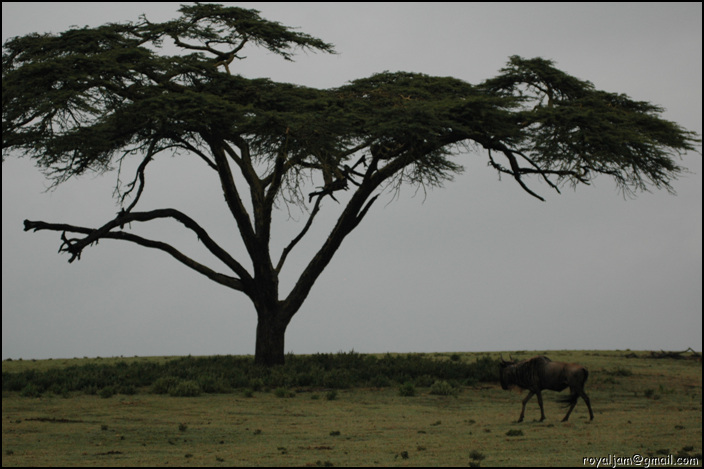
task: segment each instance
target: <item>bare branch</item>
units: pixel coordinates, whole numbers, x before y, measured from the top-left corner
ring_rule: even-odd
[[[185,140],[178,140],[179,146],[195,154],[199,157],[212,169],[217,171],[217,167],[213,160],[195,146],[189,142]]]
[[[540,174],[548,184],[560,194],[558,186],[549,179],[548,175],[555,175],[561,177],[572,177],[588,185],[588,179],[585,178],[586,170],[581,173],[570,170],[558,170],[542,169],[526,155],[519,151],[510,149],[502,145],[495,145],[508,159],[511,169],[507,169],[495,161],[492,154],[491,148],[488,148],[489,160],[491,166],[501,173],[510,174],[526,192],[542,201],[546,200],[537,194],[526,185],[521,176],[525,174]],[[519,155],[531,164],[533,168],[520,167],[515,155]]]
[[[371,198],[364,207],[359,213],[357,217],[356,225],[355,226],[359,224],[367,213],[370,208],[371,208],[372,204],[376,201],[380,194],[377,194],[377,195]]]
[[[145,157],[138,167],[136,176],[132,183],[129,184],[129,189],[123,193],[120,199],[120,203],[123,203],[125,198],[133,191],[138,179],[139,181],[139,187],[136,195],[134,199],[127,209],[122,209],[126,212],[130,212],[136,205],[144,189],[145,181],[145,177],[144,172],[148,163],[153,159],[154,151],[157,141],[155,138],[151,143]]]
[[[185,265],[214,281],[230,288],[247,293],[247,289],[245,284],[242,280],[216,272],[208,267],[195,261],[182,253],[169,244],[162,242],[148,239],[129,233],[120,231],[116,232],[108,232],[103,234],[102,238],[123,240],[132,242],[146,247],[158,249],[166,252]],[[71,247],[76,245],[76,239],[67,239],[65,233],[68,231],[89,234],[95,231],[89,228],[73,226],[64,224],[54,224],[42,222],[36,222],[25,220],[25,231],[32,229],[36,231],[42,230],[63,231],[62,238],[64,242],[59,252],[64,251],[73,252]],[[76,255],[80,258],[80,252]]]
[[[218,170],[223,191],[227,205],[236,222],[246,248],[251,258],[256,260],[258,253],[254,228],[251,221],[248,213],[241,199],[234,180],[227,158],[226,153],[223,147],[215,142],[209,142]]]
[[[321,198],[318,198],[310,215],[306,224],[302,230],[289,244],[282,252],[281,257],[275,269],[278,274],[281,270],[286,258],[290,252],[295,246],[305,235],[311,226],[315,217],[320,210]]]
[[[513,175],[515,179],[519,184],[527,193],[544,202],[545,200],[544,198],[538,195],[526,186],[526,185],[521,178],[521,174],[525,173],[524,169],[519,167],[519,166],[512,151],[507,149],[502,151],[509,161],[512,171],[505,170],[506,172]]]
[[[24,220],[24,231],[52,230],[64,232],[62,236],[63,243],[59,251],[71,253],[70,263],[79,258],[83,249],[93,243],[105,238],[126,239],[123,237],[118,237],[112,229],[134,221],[143,222],[160,218],[173,218],[196,233],[197,237],[211,253],[239,276],[243,283],[251,282],[251,276],[244,267],[234,259],[212,239],[204,229],[188,216],[174,209],[160,209],[148,212],[120,212],[117,217],[98,229],[79,227],[66,224],[54,224],[38,221]],[[65,232],[78,233],[84,233],[87,237],[66,239]]]

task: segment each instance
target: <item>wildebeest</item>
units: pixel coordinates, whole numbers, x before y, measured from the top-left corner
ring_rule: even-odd
[[[544,356],[538,356],[522,361],[506,361],[502,359],[500,365],[500,380],[502,388],[506,391],[513,384],[530,391],[522,403],[522,409],[518,422],[523,422],[526,404],[535,393],[537,397],[541,412],[541,422],[545,419],[541,390],[546,389],[560,392],[569,386],[571,392],[569,396],[559,399],[569,405],[569,409],[562,421],[567,421],[580,396],[584,399],[589,411],[591,421],[594,418],[589,398],[585,392],[584,388],[588,375],[587,369],[580,365],[572,363],[554,362]]]

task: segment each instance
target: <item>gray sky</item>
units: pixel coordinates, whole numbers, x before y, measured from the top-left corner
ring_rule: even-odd
[[[409,186],[396,201],[384,194],[358,229],[349,236],[287,329],[286,352],[414,352],[574,349],[681,349],[702,347],[702,164],[699,154],[687,154],[681,163],[692,171],[675,183],[677,197],[658,190],[626,201],[607,177],[559,196],[535,179],[531,186],[548,200],[543,203],[529,196],[510,178],[499,179],[482,152],[457,156],[467,170],[442,189],[416,195]],[[253,49],[242,52],[249,58],[236,64],[237,73],[323,88],[334,87],[377,72],[401,70],[459,78],[474,84],[496,75],[510,55],[555,59],[559,68],[602,89],[666,107],[665,118],[702,134],[702,3],[576,4],[378,3],[368,4],[244,3],[243,7],[260,9],[263,16],[335,44],[338,56],[301,53],[293,64]],[[68,265],[68,256],[56,254],[61,240],[56,232],[24,233],[23,219],[101,226],[119,210],[111,196],[116,175],[88,176],[45,193],[47,183],[28,159],[8,159],[2,166],[2,359],[95,356],[249,354],[254,353],[255,311],[243,295],[216,284],[180,264],[164,253],[109,239],[85,250],[81,260]],[[147,190],[139,204],[143,210],[172,206],[189,214],[234,253],[242,252],[216,180],[195,158],[160,157],[149,167]],[[2,39],[32,32],[59,32],[71,27],[135,19],[144,12],[153,22],[176,18],[177,3],[4,3],[2,4]],[[336,203],[324,203],[328,224],[314,228],[310,240],[291,256],[282,285],[289,285],[328,233]],[[208,259],[192,235],[174,223],[132,228],[153,238],[160,237],[202,260]],[[301,212],[280,212],[273,255],[300,229]]]

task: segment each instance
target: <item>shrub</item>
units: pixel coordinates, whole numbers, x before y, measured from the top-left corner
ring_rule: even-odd
[[[231,387],[226,383],[224,379],[217,377],[209,376],[202,376],[198,379],[198,383],[203,392],[208,393],[227,393],[231,392]]]
[[[429,387],[436,382],[435,378],[432,375],[426,374],[423,375],[418,377],[414,380],[414,384],[417,386],[422,387]]]
[[[324,375],[322,386],[328,388],[345,389],[351,387],[353,381],[350,375],[350,372],[346,370],[332,370]]]
[[[135,387],[131,385],[124,385],[119,387],[117,391],[121,394],[126,395],[135,395],[137,392]]]
[[[478,358],[473,363],[458,355],[446,360],[446,355],[387,355],[380,357],[350,352],[344,353],[301,356],[288,355],[284,366],[268,369],[255,365],[252,357],[219,356],[205,357],[185,357],[168,360],[164,362],[145,361],[107,363],[107,360],[41,371],[31,370],[14,373],[4,372],[2,376],[3,391],[18,392],[25,396],[34,397],[50,392],[61,395],[77,392],[95,395],[102,389],[110,387],[122,394],[132,394],[146,387],[156,394],[169,394],[171,389],[184,381],[195,383],[202,393],[225,393],[250,389],[256,392],[268,389],[302,387],[336,389],[355,387],[388,387],[411,383],[416,387],[432,386],[436,382],[447,382],[453,387],[487,381],[498,381],[498,362],[487,357]],[[621,370],[614,373],[621,375],[628,371]]]
[[[371,386],[379,388],[388,387],[392,385],[392,383],[390,379],[386,376],[381,374],[374,376],[370,382]]]
[[[452,396],[457,397],[459,393],[459,390],[451,385],[446,381],[435,381],[430,389],[430,394],[436,395],[447,396]]]
[[[56,395],[65,396],[67,396],[69,392],[67,386],[64,384],[58,384],[58,383],[49,387],[48,391]]]
[[[175,397],[195,397],[201,394],[201,389],[197,382],[188,380],[184,381],[179,381],[176,385],[169,388],[169,395]]]
[[[295,392],[283,387],[279,387],[274,391],[274,395],[279,398],[291,398],[295,397]]]
[[[159,394],[165,394],[169,393],[169,390],[173,387],[179,382],[178,378],[171,376],[166,376],[168,377],[163,377],[156,380],[152,386],[152,393]]]
[[[249,387],[253,390],[251,391],[260,392],[264,389],[265,385],[264,380],[260,378],[254,378],[249,381]]]
[[[29,383],[20,391],[20,395],[24,397],[37,397],[41,395],[41,392],[37,386],[31,383]]]
[[[412,397],[416,395],[416,390],[414,384],[410,382],[405,382],[399,389],[399,395],[403,397]]]
[[[481,461],[485,459],[485,455],[482,453],[476,450],[472,450],[469,455],[470,459],[469,463],[469,467],[480,467],[481,463]]]

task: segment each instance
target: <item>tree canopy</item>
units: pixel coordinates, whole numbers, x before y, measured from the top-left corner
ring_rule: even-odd
[[[58,230],[70,262],[80,258],[83,249],[102,238],[119,239],[161,250],[214,281],[248,295],[258,313],[257,359],[265,364],[283,361],[283,332],[344,239],[363,219],[382,190],[407,184],[440,186],[463,169],[457,158],[468,150],[487,155],[489,166],[512,177],[528,194],[543,200],[528,184],[531,176],[541,177],[558,193],[561,186],[587,184],[599,174],[610,176],[628,195],[651,187],[673,190],[672,183],[685,169],[677,163],[677,156],[696,147],[698,136],[660,117],[661,107],[596,89],[592,84],[559,71],[551,60],[513,56],[496,77],[474,85],[458,79],[403,72],[384,72],[327,90],[238,76],[236,66],[247,46],[261,47],[290,61],[297,49],[334,53],[333,45],[259,16],[258,11],[212,4],[182,5],[180,19],[154,24],[143,16],[137,21],[74,29],[58,34],[33,34],[8,40],[3,46],[3,160],[10,155],[27,155],[55,185],[88,172],[106,172],[136,160],[134,180],[116,189],[121,212],[99,228],[25,220],[25,230]],[[148,166],[157,156],[181,151],[201,160],[216,175],[253,267],[233,258],[190,216],[171,208],[140,212],[135,209],[146,186]],[[329,237],[304,269],[292,290],[280,297],[277,278],[291,250],[305,236],[328,196],[338,202],[338,191],[349,190],[342,211]],[[129,222],[145,222],[162,218],[175,219],[194,232],[212,255],[229,269],[224,273],[189,258],[168,243],[147,239],[124,229]],[[278,200],[308,209],[308,219],[300,233],[274,259],[269,249],[272,212]],[[319,185],[318,190],[305,194],[309,180]]]

